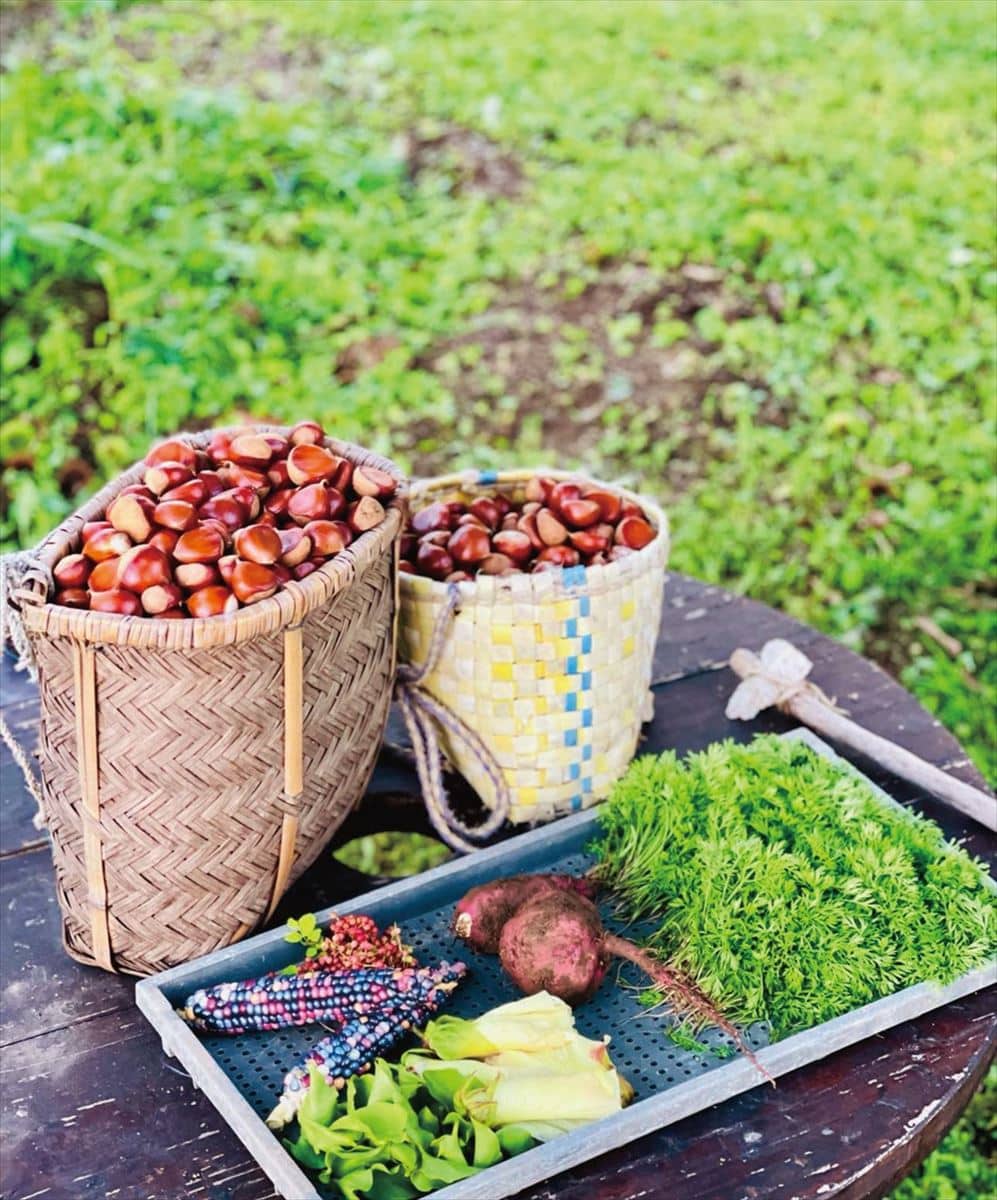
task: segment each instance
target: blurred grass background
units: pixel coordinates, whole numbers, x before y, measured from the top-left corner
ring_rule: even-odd
[[[391,454],[413,471],[554,461],[624,480],[664,500],[675,524],[674,567],[782,607],[884,664],[957,734],[991,782],[997,780],[994,542],[995,516],[994,6],[987,0],[624,3],[412,2],[3,0],[1,305],[3,313],[0,538],[5,548],[32,543],[158,434],[244,418],[320,418],[333,432]],[[991,1195],[997,1180],[993,1150],[952,1166],[994,1121],[994,1087],[982,1117],[915,1196]],[[423,865],[394,844],[359,847],[357,864]]]

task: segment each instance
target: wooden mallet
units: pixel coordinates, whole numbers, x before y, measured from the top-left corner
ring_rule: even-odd
[[[767,641],[758,655],[744,648],[735,649],[728,664],[742,680],[731,696],[725,711],[729,719],[751,720],[766,708],[776,706],[816,731],[864,755],[898,776],[924,789],[993,832],[997,832],[997,798],[950,775],[898,745],[862,727],[842,714],[816,685],[806,680],[814,664],[801,652],[783,638]]]

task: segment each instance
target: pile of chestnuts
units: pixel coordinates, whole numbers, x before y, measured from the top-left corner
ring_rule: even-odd
[[[322,426],[303,420],[285,436],[254,431],[214,434],[204,451],[176,439],[154,446],[146,456],[143,482],[126,486],[107,507],[104,519],[83,525],[81,552],[66,556],[54,566],[55,604],[99,612],[164,619],[209,617],[232,612],[272,596],[290,580],[302,580],[364,533],[385,520],[384,503],[396,490],[396,478],[379,468],[355,464],[326,448]]]
[[[436,500],[415,511],[402,538],[400,570],[447,582],[468,582],[477,574],[502,576],[523,573],[537,573],[564,567],[605,565],[637,552],[654,540],[657,533],[638,504],[604,487],[578,480],[561,481],[537,475],[526,484],[524,500],[517,502],[501,492],[480,496],[469,502]]]

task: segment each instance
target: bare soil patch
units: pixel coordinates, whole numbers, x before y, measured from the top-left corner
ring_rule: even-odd
[[[514,198],[525,188],[523,168],[514,154],[480,132],[455,124],[435,135],[422,137],[412,132],[408,133],[405,156],[409,176],[414,180],[428,170],[445,173],[451,177],[455,192],[472,191],[495,197]]]

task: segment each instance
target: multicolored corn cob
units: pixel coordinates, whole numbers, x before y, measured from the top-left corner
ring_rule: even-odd
[[[395,923],[382,932],[372,918],[364,914],[349,914],[332,918],[317,950],[298,964],[295,969],[297,973],[307,973],[318,970],[332,971],[353,970],[364,968],[403,968],[417,966],[411,947],[402,942],[400,929]]]
[[[374,1015],[355,1018],[345,1023],[338,1032],[323,1039],[313,1048],[302,1065],[294,1068],[285,1076],[284,1089],[279,1101],[266,1120],[271,1129],[281,1129],[295,1116],[310,1082],[309,1067],[316,1066],[330,1086],[340,1088],[349,1077],[369,1070],[375,1060],[412,1029],[424,1026],[446,1001],[466,972],[465,963],[441,963],[437,968],[397,972],[414,977],[408,988],[409,1002],[379,1008]]]
[[[437,984],[433,972],[418,968],[403,968],[329,972],[317,971],[295,976],[273,971],[254,980],[223,983],[207,989],[201,989],[189,996],[179,1014],[193,1028],[206,1033],[235,1035],[250,1032],[273,1030],[319,1022],[341,1025],[354,1018],[412,1006]]]

